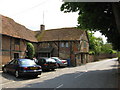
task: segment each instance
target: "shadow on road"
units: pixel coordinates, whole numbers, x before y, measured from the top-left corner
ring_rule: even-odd
[[[16,81],[21,81],[26,80],[40,78],[38,77],[26,76],[21,76],[20,78],[16,78],[13,74],[7,73],[2,73],[2,77],[6,79],[7,82],[7,80]],[[3,82],[4,82],[4,81],[3,80]]]
[[[55,87],[61,86],[61,88],[77,88],[75,87],[80,88],[118,88],[118,75],[117,71],[119,71],[114,67],[117,67],[117,65],[112,65],[110,66],[114,68],[110,69],[102,70],[93,70],[85,72],[82,72],[78,71],[74,73],[62,74],[64,75],[57,76],[51,79],[49,79],[42,81],[38,81],[33,83],[33,82],[29,84],[29,83],[24,86],[23,88],[57,88]],[[8,78],[6,74],[2,74],[3,77],[11,80],[11,79],[15,81],[20,81],[25,80],[27,79],[17,79],[13,76],[10,75],[9,77],[11,78]],[[18,88],[14,90],[19,90],[19,89],[21,90],[21,88]],[[45,71],[44,73],[46,73]],[[49,75],[48,76],[49,78]]]
[[[3,75],[1,76],[7,80],[17,81],[21,81],[26,80],[39,78],[40,77],[35,77],[37,78],[30,76],[23,76],[19,78],[16,78],[13,74],[7,73],[2,73],[4,72],[0,73]],[[55,72],[57,70],[46,70],[41,73],[44,73]],[[62,68],[57,68],[60,69],[64,69]]]
[[[39,77],[26,76],[21,76],[20,78],[16,78],[13,74],[9,73],[2,73],[4,72],[0,73],[3,75],[1,76],[7,80],[18,81],[20,81],[32,79],[41,78]],[[44,73],[55,72],[57,70],[52,71],[54,70],[48,70],[41,72]]]
[[[64,74],[60,76],[54,78],[52,79],[42,81],[44,82],[39,82],[28,84],[24,87],[22,88],[55,88],[62,84],[63,86],[60,88],[77,88],[75,87],[80,88],[117,88],[118,86],[118,80],[117,78],[118,76],[116,72],[116,69],[109,69],[107,70],[99,70],[84,72],[76,72],[74,73]],[[18,90],[20,89],[15,89]]]
[[[111,67],[120,67],[120,65],[111,65]]]

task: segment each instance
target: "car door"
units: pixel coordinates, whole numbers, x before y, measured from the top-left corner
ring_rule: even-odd
[[[18,71],[19,66],[18,61],[19,60],[15,59],[11,66],[11,72],[14,73],[17,69]]]
[[[12,72],[12,68],[14,61],[13,59],[12,61],[7,64],[6,67],[7,71]]]
[[[44,66],[45,61],[43,61],[45,60],[41,58],[40,60],[39,58],[39,65]]]

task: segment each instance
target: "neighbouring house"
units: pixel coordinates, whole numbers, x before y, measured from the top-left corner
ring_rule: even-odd
[[[2,64],[4,64],[14,58],[25,58],[26,54],[26,43],[29,42],[33,43],[34,47],[35,45],[36,52],[36,56],[39,57],[50,57],[54,56],[55,57],[59,57],[63,59],[67,59],[69,62],[71,66],[77,66],[85,63],[88,62],[89,43],[88,36],[86,31],[75,28],[63,28],[57,29],[45,30],[45,26],[43,25],[40,26],[41,30],[37,31],[32,31],[28,29],[24,26],[17,23],[12,19],[9,18],[1,15],[0,18],[0,36],[2,36],[2,40],[0,40],[0,52],[2,53],[0,57],[0,59],[2,55]]]
[[[35,33],[32,31],[28,29],[22,25],[19,24],[14,21],[14,20],[7,17],[1,15],[0,18],[1,16],[1,28],[2,26],[1,30],[2,29],[0,33],[0,36],[2,36],[2,39],[0,43],[1,49],[0,47],[0,52],[3,52],[1,53],[2,55],[2,64],[4,64],[11,60],[11,59],[16,58],[24,58],[26,53],[26,43],[28,42],[32,42],[34,45],[37,41],[37,39],[35,37]]]
[[[70,65],[73,66],[77,66],[85,63],[88,62],[89,43],[88,36],[86,31],[75,28],[63,28],[57,29],[45,30],[44,31],[45,27],[43,24],[41,27],[42,30],[40,31],[36,31],[37,35],[36,35],[38,42],[37,53],[37,57],[61,57],[59,58],[70,60]]]

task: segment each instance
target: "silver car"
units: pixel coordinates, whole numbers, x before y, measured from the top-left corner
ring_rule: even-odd
[[[66,67],[68,65],[67,60],[63,60],[58,57],[50,57],[53,59],[57,62],[59,68],[60,67]]]

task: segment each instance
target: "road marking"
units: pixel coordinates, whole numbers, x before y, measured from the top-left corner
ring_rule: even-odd
[[[59,88],[63,86],[63,84],[62,84],[57,87],[55,88]]]
[[[74,76],[74,78],[77,78],[81,76],[87,72],[87,70],[90,71],[93,69],[94,70],[94,68],[101,66],[102,64],[104,64],[104,63],[108,63],[109,61],[117,60],[117,59],[110,59],[110,60],[109,59],[105,61],[99,61],[99,62],[95,62],[95,65],[93,64],[94,66],[92,66],[92,64],[90,64],[90,68],[86,68],[89,67],[89,65],[88,66],[86,65],[86,67],[85,67],[87,70],[84,70],[85,72],[82,72],[79,75],[76,75],[76,77]],[[64,73],[60,74],[59,71],[61,71],[64,72],[64,70],[75,70],[76,71],[75,69],[79,69],[80,67],[77,67],[77,68],[64,68],[64,70],[62,69],[56,70],[55,72],[46,72],[46,73],[44,73],[42,75],[40,75],[40,78],[46,78],[47,79],[46,77],[48,76],[49,74],[51,74],[53,75],[57,73],[58,75],[55,75],[55,76],[59,76],[59,74],[61,75]],[[5,83],[0,84],[0,85],[6,85],[7,84],[13,83],[14,84],[15,82],[18,82],[18,81],[10,81],[10,82],[5,82]],[[26,81],[27,84],[28,82],[37,81],[40,79],[30,80],[29,81],[28,80]],[[56,89],[59,88],[63,86],[63,84],[59,85],[58,87],[56,87]],[[20,82],[24,83],[25,80],[20,81]],[[67,72],[67,73],[70,73],[70,72]],[[94,63],[93,61],[92,63]],[[101,64],[99,64],[101,62]],[[80,69],[80,70],[82,70]],[[89,63],[88,64],[89,64]],[[92,66],[92,67],[91,66]],[[63,71],[62,70],[63,70]],[[78,74],[78,73],[77,73]],[[11,77],[12,78],[12,77]]]
[[[89,70],[88,70],[86,66],[84,67],[86,68],[85,72],[82,73],[75,77],[76,78],[80,77],[81,76],[90,70],[90,69],[95,68],[105,63],[110,61],[111,60],[116,60],[114,59],[109,59],[105,61],[100,61],[95,63],[98,63],[97,65],[92,66]],[[101,63],[99,64],[100,63],[98,62],[103,62]]]
[[[86,73],[87,72],[84,72],[75,77],[76,78],[77,78]]]

